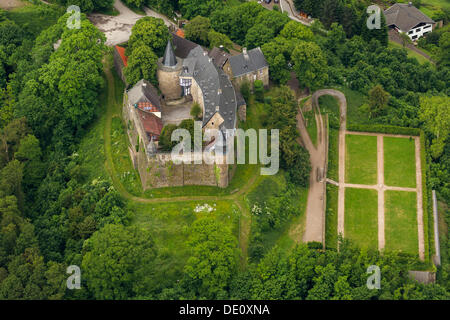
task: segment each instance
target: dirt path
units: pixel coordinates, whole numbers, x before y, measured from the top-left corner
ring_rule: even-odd
[[[377,136],[377,171],[378,193],[378,249],[380,250],[384,249],[385,245],[385,196],[385,191],[383,187],[384,185],[384,153],[383,136]]]
[[[423,201],[422,178],[421,162],[420,151],[420,138],[416,136],[415,141],[415,150],[416,172],[416,177],[417,199],[417,218],[418,228],[419,256],[421,260],[424,260],[425,255],[424,240],[423,212]]]
[[[304,146],[308,151],[310,155],[311,170],[310,174],[309,187],[306,210],[306,216],[305,231],[303,235],[303,242],[310,242],[312,241],[324,243],[325,217],[325,205],[324,201],[325,193],[324,191],[326,159],[326,131],[324,122],[321,113],[317,112],[316,117],[317,131],[317,147],[314,146],[307,131],[301,111],[298,113],[297,118],[297,126]],[[313,104],[317,111],[318,105],[318,98],[322,93],[318,91],[312,95]]]
[[[105,167],[111,178],[114,186],[119,193],[126,199],[132,201],[140,203],[154,203],[200,201],[219,201],[228,200],[233,202],[239,209],[241,213],[239,224],[239,246],[242,252],[241,259],[241,268],[245,268],[247,264],[247,252],[251,226],[251,214],[245,200],[245,196],[257,181],[259,175],[252,175],[250,179],[237,191],[229,195],[221,196],[186,196],[159,198],[153,198],[151,199],[138,197],[131,194],[127,191],[118,178],[113,162],[111,148],[111,128],[112,118],[119,115],[115,108],[115,92],[114,79],[110,69],[105,66],[104,70],[107,80],[107,84],[108,96],[106,112],[106,120],[103,134],[104,138],[105,157],[106,155]]]
[[[136,21],[144,17],[143,15],[136,14],[126,6],[119,0],[115,0],[114,7],[118,10],[120,14],[116,16],[110,16],[102,14],[90,14],[88,18],[100,31],[104,33],[107,39],[105,44],[112,46],[122,43],[128,40],[131,34],[131,30]],[[166,17],[144,6],[145,15],[163,19],[164,22],[167,26],[176,25]]]

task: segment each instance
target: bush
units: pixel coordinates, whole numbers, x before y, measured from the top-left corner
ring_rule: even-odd
[[[190,115],[196,119],[200,119],[201,113],[202,115],[202,110],[199,104],[198,103],[194,103],[191,109],[190,114]]]
[[[243,81],[240,87],[240,90],[243,97],[245,101],[249,101],[250,95],[250,83],[247,81]]]
[[[409,135],[418,136],[421,134],[421,130],[417,128],[401,127],[397,126],[385,125],[366,125],[356,124],[347,125],[347,131],[367,132],[382,133],[388,134],[392,134]]]
[[[254,92],[256,100],[260,102],[264,102],[264,86],[262,81],[260,80],[255,80],[254,83]]]

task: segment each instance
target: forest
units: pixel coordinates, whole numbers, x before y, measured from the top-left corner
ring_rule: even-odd
[[[67,29],[68,14],[58,5],[37,4],[27,13],[26,24],[17,23],[20,19],[11,12],[0,10],[0,228],[0,299],[306,299],[310,300],[387,299],[450,299],[450,243],[447,238],[441,245],[443,265],[437,270],[437,284],[424,285],[410,279],[407,271],[421,266],[414,257],[403,253],[362,249],[341,238],[339,251],[303,244],[287,252],[275,247],[266,252],[259,247],[257,238],[247,269],[242,270],[239,261],[241,253],[231,230],[222,227],[216,220],[207,217],[196,219],[189,228],[189,256],[176,282],[168,282],[163,267],[168,253],[158,249],[151,233],[130,223],[134,218],[133,206],[115,189],[111,180],[89,179],[78,153],[80,140],[89,133],[90,125],[101,116],[99,106],[105,86],[105,60],[112,50],[104,45],[105,37],[82,13],[81,29]],[[223,41],[251,48],[260,46],[270,66],[271,81],[277,88],[268,95],[243,88],[243,95],[256,99],[270,110],[259,119],[267,128],[281,128],[282,166],[291,185],[306,186],[309,178],[308,155],[295,141],[295,102],[285,85],[293,72],[302,87],[311,91],[325,87],[343,86],[369,98],[375,87],[388,102],[369,102],[360,109],[361,119],[357,124],[391,125],[423,129],[426,135],[428,188],[437,190],[441,202],[450,203],[450,172],[449,119],[450,58],[448,29],[426,39],[420,46],[432,47],[434,63],[421,64],[403,49],[388,47],[386,27],[370,32],[363,28],[366,1],[312,1],[310,14],[321,18],[310,28],[292,21],[278,10],[268,11],[255,2],[230,5],[220,0],[126,0],[127,4],[138,7],[145,4],[170,15],[175,9],[192,22],[186,26],[186,37],[210,47]],[[168,33],[161,34],[161,43],[147,40],[153,47],[143,46],[139,25],[162,23],[142,18],[128,44],[130,59],[127,78],[137,81],[142,77],[154,82],[156,70],[140,67],[161,55]],[[276,215],[273,219],[258,218],[257,224],[261,232],[289,217],[289,200],[280,196],[273,205]],[[66,268],[70,265],[80,265],[84,271],[81,290],[68,290]],[[381,290],[369,290],[366,286],[368,265],[379,265],[383,276]],[[112,0],[87,0],[86,12],[111,9]],[[449,225],[450,215],[447,209],[445,220]],[[66,5],[65,0],[54,0],[58,4]],[[62,39],[57,50],[53,45]]]

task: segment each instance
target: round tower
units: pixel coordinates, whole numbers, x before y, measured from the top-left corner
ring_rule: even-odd
[[[182,69],[182,59],[176,57],[169,38],[165,51],[164,56],[158,60],[157,76],[159,84],[159,88],[163,95],[166,100],[172,100],[177,99],[181,97],[182,91],[180,84],[179,75]]]

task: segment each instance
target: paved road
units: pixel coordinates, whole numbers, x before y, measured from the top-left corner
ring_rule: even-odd
[[[280,5],[282,12],[287,12],[289,17],[293,20],[297,21],[307,26],[308,26],[312,25],[308,22],[304,20],[299,18],[294,8],[295,8],[293,3],[292,0],[280,0]]]

